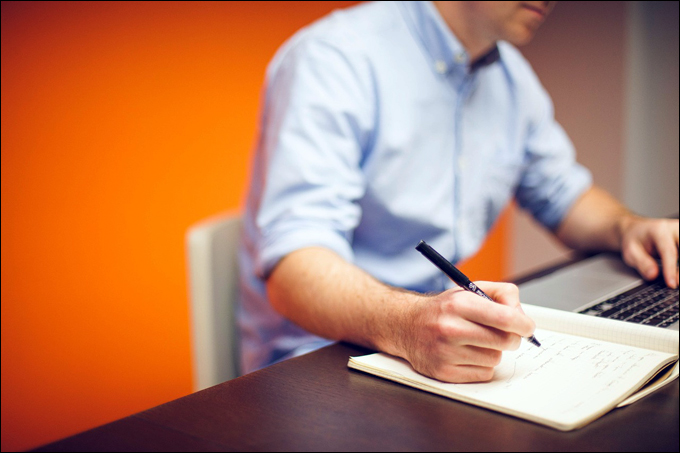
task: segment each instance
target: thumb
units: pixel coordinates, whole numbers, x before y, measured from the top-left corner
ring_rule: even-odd
[[[622,253],[624,260],[628,265],[637,269],[646,280],[654,280],[658,275],[658,266],[656,262],[645,249],[640,242],[630,242]]]

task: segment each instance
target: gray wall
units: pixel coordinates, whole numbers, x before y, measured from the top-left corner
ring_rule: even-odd
[[[623,199],[630,208],[641,214],[652,216],[663,216],[679,212],[679,141],[678,128],[680,123],[678,101],[680,79],[678,61],[680,36],[678,32],[679,10],[677,1],[662,2],[633,2],[628,12],[628,22],[626,79],[625,106],[626,121],[623,174],[624,178]]]
[[[569,135],[577,151],[577,159],[591,170],[596,183],[623,201],[636,212],[647,215],[665,215],[678,212],[678,40],[678,2],[580,2],[559,2],[532,42],[521,50],[531,63],[553,100],[557,119]],[[570,252],[558,243],[526,214],[516,209],[512,214],[511,251],[506,267],[513,278],[562,259]]]

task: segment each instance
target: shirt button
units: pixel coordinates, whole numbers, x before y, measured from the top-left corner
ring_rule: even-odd
[[[458,159],[458,165],[460,170],[465,171],[466,167],[466,160],[464,156],[460,156]]]
[[[435,69],[438,73],[443,74],[448,70],[446,63],[442,60],[437,60],[435,63]]]
[[[455,55],[455,61],[459,63],[461,63],[465,61],[465,54],[462,52],[460,52]]]

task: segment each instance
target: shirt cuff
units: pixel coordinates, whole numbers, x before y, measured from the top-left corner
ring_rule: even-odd
[[[562,192],[557,195],[546,207],[535,214],[535,218],[552,231],[555,231],[559,226],[576,201],[592,186],[592,177],[590,172],[582,167],[578,166],[572,174],[568,183],[563,185]]]
[[[256,265],[256,272],[259,277],[266,280],[273,269],[283,257],[292,252],[307,247],[316,246],[328,248],[336,253],[348,262],[353,262],[354,254],[348,241],[343,234],[335,231],[319,229],[299,229],[283,233],[278,233],[264,238],[258,255],[258,259]]]

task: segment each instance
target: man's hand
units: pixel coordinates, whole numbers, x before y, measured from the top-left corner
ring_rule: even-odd
[[[594,185],[575,203],[557,230],[556,235],[564,244],[577,250],[590,251],[620,251],[625,262],[636,269],[647,279],[655,279],[659,274],[659,269],[654,257],[661,257],[664,279],[669,287],[678,288],[678,239],[679,223],[677,219],[659,219],[647,218],[634,215],[610,195]]]
[[[518,288],[512,284],[480,282],[479,287],[492,298],[495,303],[463,289],[453,289],[434,296],[420,294],[385,285],[329,250],[319,247],[310,247],[293,252],[282,259],[267,280],[267,289],[272,306],[281,314],[308,331],[329,339],[346,341],[407,359],[419,373],[447,382],[469,382],[490,380],[493,374],[493,367],[499,363],[502,351],[516,349],[520,343],[520,337],[533,334],[535,324],[519,309]]]
[[[624,260],[628,265],[637,269],[645,279],[650,280],[656,279],[659,275],[659,267],[654,257],[661,257],[664,281],[670,288],[677,288],[679,279],[678,268],[679,221],[675,219],[653,219],[634,216],[630,216],[621,221],[622,255]]]
[[[424,300],[412,306],[412,331],[403,336],[405,343],[405,357],[419,373],[444,381],[457,383],[485,381],[492,379],[494,367],[500,363],[503,350],[515,350],[520,346],[521,336],[531,336],[536,324],[520,309],[518,288],[514,285],[503,283],[476,282],[480,288],[497,302],[492,302],[473,293],[460,289],[452,289]]]

